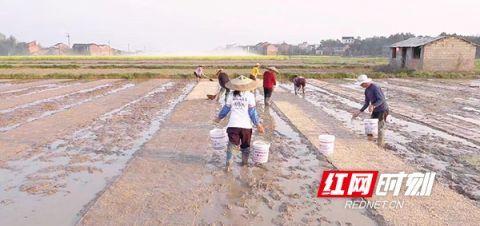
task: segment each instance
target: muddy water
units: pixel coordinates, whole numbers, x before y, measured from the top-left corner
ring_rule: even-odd
[[[316,149],[281,116],[273,109],[259,106],[267,133],[263,135],[254,134],[254,139],[268,140],[272,144],[268,163],[254,166],[252,162],[248,168],[235,166],[232,173],[222,174],[215,173],[214,180],[222,184],[223,189],[217,194],[217,203],[224,203],[206,211],[220,213],[219,216],[209,216],[220,224],[241,223],[259,225],[325,225],[374,225],[381,224],[381,219],[364,210],[350,210],[344,208],[346,199],[320,199],[316,197],[321,171],[334,168],[321,154],[317,153]],[[217,152],[213,155],[209,166],[216,173],[224,168],[224,152]],[[239,164],[241,157],[237,156],[235,162]],[[259,95],[257,99],[263,99]]]
[[[144,96],[129,103],[119,108],[106,113],[92,124],[75,132],[71,135],[43,147],[39,154],[30,158],[8,162],[8,168],[0,169],[1,198],[0,203],[0,224],[30,225],[34,224],[45,225],[72,225],[78,220],[83,208],[101,192],[110,181],[121,173],[126,163],[143,144],[149,140],[155,132],[159,130],[165,118],[174,108],[193,89],[193,84],[182,82],[169,82],[158,87]]]
[[[386,139],[387,147],[395,153],[407,161],[423,169],[437,172],[441,181],[465,196],[478,201],[480,200],[480,177],[478,163],[480,147],[466,140],[426,126],[404,119],[390,116],[388,121],[388,125],[386,133]],[[360,135],[364,135],[364,130],[361,119],[357,120],[351,120],[351,112],[361,107],[361,104],[354,102],[347,98],[332,93],[321,87],[307,85],[305,100],[320,108],[343,123],[344,126],[351,129]],[[292,92],[292,88],[290,84],[283,84],[280,86]],[[368,118],[368,114],[363,114],[361,118]],[[365,140],[373,138],[365,136]]]

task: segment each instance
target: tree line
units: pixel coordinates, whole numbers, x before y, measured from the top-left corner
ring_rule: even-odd
[[[388,57],[390,54],[390,49],[387,47],[397,42],[405,40],[416,36],[411,33],[399,33],[394,35],[386,36],[376,36],[363,39],[358,38],[351,44],[349,44],[349,48],[346,49],[343,54],[345,56],[381,56]],[[321,41],[321,46],[325,47],[336,48],[341,47],[346,45],[339,40],[330,39]],[[454,34],[448,34],[444,32],[439,35],[442,36],[453,35],[457,36],[462,37],[475,43],[480,44],[480,36],[466,36]],[[480,59],[480,48],[477,47],[476,57]]]
[[[1,33],[0,34],[0,55],[6,56],[15,55],[27,55],[27,46],[25,42],[18,42],[16,38],[12,36],[8,37]]]

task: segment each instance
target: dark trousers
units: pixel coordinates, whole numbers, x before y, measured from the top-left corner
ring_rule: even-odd
[[[229,142],[240,147],[242,150],[250,147],[252,133],[252,129],[239,128],[233,127],[229,127],[228,129],[227,127],[227,132],[229,140]]]
[[[226,154],[226,159],[227,167],[232,161],[233,153],[234,149],[238,150],[239,145],[242,153],[242,159],[244,154],[248,157],[248,156],[250,152],[250,146],[252,131],[252,129],[239,128],[233,127],[228,127],[227,130],[229,141]]]
[[[264,88],[264,97],[266,98],[270,98],[273,92],[273,88]]]
[[[378,120],[378,137],[377,142],[380,147],[383,147],[385,142],[384,139],[385,139],[385,135],[386,119],[389,114],[389,112],[388,110],[384,110],[386,111],[373,112],[371,116],[371,118],[377,118]]]

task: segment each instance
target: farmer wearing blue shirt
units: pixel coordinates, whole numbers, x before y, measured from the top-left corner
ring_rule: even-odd
[[[227,147],[226,160],[226,171],[230,171],[233,160],[232,159],[233,156],[232,151],[240,149],[242,153],[242,165],[245,166],[248,164],[248,159],[250,152],[250,147],[252,132],[252,125],[256,126],[259,133],[264,133],[264,129],[260,121],[260,119],[255,107],[255,99],[254,94],[249,91],[257,89],[257,81],[255,81],[242,75],[226,83],[226,89],[234,90],[233,95],[228,95],[227,100],[225,104],[214,121],[219,122],[230,113],[229,121],[227,127],[227,132],[229,140],[229,143]]]
[[[377,141],[379,146],[382,147],[384,146],[384,132],[386,119],[389,113],[389,108],[385,96],[380,87],[372,82],[372,79],[368,78],[366,74],[358,76],[356,84],[357,84],[365,88],[365,101],[363,107],[358,111],[354,113],[352,118],[356,117],[367,108],[369,109],[369,112],[372,112],[371,118],[378,118],[378,139]]]

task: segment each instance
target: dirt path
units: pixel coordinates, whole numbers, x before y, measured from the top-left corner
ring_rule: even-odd
[[[37,101],[53,98],[82,90],[87,89],[101,85],[112,83],[119,80],[98,80],[86,82],[82,82],[78,84],[73,85],[45,91],[34,93],[30,93],[26,95],[12,97],[4,100],[0,103],[0,110],[4,110],[18,106],[24,105],[30,103]]]
[[[302,133],[314,144],[318,147],[318,140],[317,136],[321,133],[327,133],[336,135],[336,144],[335,153],[329,159],[337,168],[348,170],[348,169],[357,170],[373,169],[382,172],[413,172],[418,170],[407,164],[387,150],[378,148],[373,142],[370,142],[354,134],[344,127],[334,118],[319,108],[315,108],[312,104],[288,93],[278,93],[275,97],[275,104]],[[426,225],[444,225],[448,224],[457,225],[461,224],[466,225],[473,225],[480,220],[480,210],[472,201],[465,198],[454,191],[449,189],[436,182],[431,197],[414,198],[399,196],[399,199],[405,199],[405,206],[401,209],[376,209],[389,224],[402,225],[406,224],[411,225],[421,224]],[[383,197],[374,197],[373,200],[384,200]],[[387,200],[393,200],[395,197],[386,197]]]
[[[92,123],[54,141],[39,147],[35,154],[26,158],[7,162],[9,168],[0,170],[1,183],[6,189],[1,194],[6,209],[0,211],[0,221],[6,224],[27,225],[37,224],[44,225],[70,225],[77,221],[84,206],[96,197],[97,193],[102,191],[111,180],[120,174],[126,163],[144,143],[148,141],[160,128],[165,118],[191,89],[193,84],[181,80],[160,83],[153,81],[147,81],[157,85],[153,89],[130,101],[97,117]]]
[[[133,224],[144,225],[164,224],[171,225],[206,225],[211,224],[232,225],[333,224],[376,225],[376,220],[365,211],[345,210],[340,202],[332,200],[318,200],[314,197],[319,169],[330,168],[329,164],[316,154],[294,129],[276,113],[268,109],[261,111],[270,132],[263,139],[274,139],[270,161],[263,166],[243,168],[237,166],[239,160],[237,156],[233,173],[223,172],[225,155],[223,151],[213,151],[208,144],[208,131],[213,128],[211,121],[217,107],[216,103],[204,100],[206,93],[213,93],[217,85],[202,81],[176,109],[160,131],[144,147],[129,165],[122,176],[106,190],[88,210],[78,225],[129,225]]]

